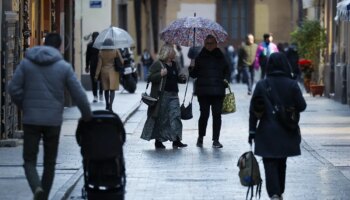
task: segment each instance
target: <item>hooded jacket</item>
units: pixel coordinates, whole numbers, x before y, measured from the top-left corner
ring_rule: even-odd
[[[296,156],[301,154],[300,148],[301,136],[299,128],[293,131],[285,129],[276,117],[270,99],[267,95],[267,88],[265,82],[267,80],[260,80],[256,85],[250,104],[249,127],[249,133],[255,133],[255,154],[268,158],[282,158],[292,156]],[[291,67],[290,67],[286,57],[283,53],[273,53],[270,57],[267,66],[267,79],[271,88],[278,96],[281,104],[285,106],[292,106],[299,112],[306,110],[306,103],[298,84],[297,81],[292,79]],[[259,120],[256,113],[257,112],[256,108],[264,107],[262,115]]]
[[[11,97],[14,102],[19,108],[23,110],[23,124],[53,126],[58,126],[62,125],[64,104],[65,88],[68,90],[73,100],[77,105],[81,112],[83,118],[89,118],[91,115],[90,105],[87,98],[86,94],[79,81],[78,81],[71,65],[65,61],[59,51],[53,47],[45,46],[38,46],[27,50],[24,58],[17,67],[13,77],[9,85],[8,90]]]

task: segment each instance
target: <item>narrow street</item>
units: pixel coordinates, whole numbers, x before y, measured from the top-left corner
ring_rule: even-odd
[[[236,95],[237,113],[222,116],[222,130],[220,140],[225,147],[221,149],[213,149],[211,141],[211,120],[208,126],[203,148],[196,147],[197,131],[197,121],[199,114],[198,102],[195,97],[193,105],[194,119],[183,122],[183,142],[188,144],[188,148],[180,149],[173,149],[170,142],[163,143],[168,147],[164,150],[155,150],[153,141],[147,142],[139,138],[146,118],[146,106],[142,105],[138,111],[128,121],[125,126],[127,133],[127,141],[125,147],[125,153],[127,176],[127,182],[125,198],[131,200],[171,200],[176,199],[193,200],[244,199],[246,194],[246,188],[239,184],[237,160],[241,154],[250,148],[247,142],[248,128],[248,109],[250,97],[246,95],[246,86],[241,84],[235,84],[231,86]],[[302,156],[289,158],[287,165],[287,178],[284,199],[305,199],[309,200],[330,199],[348,199],[350,192],[350,135],[348,125],[350,121],[350,112],[348,106],[339,104],[325,98],[315,97],[305,94],[308,105],[307,110],[301,116],[301,129],[303,138],[302,147]],[[81,179],[68,199],[80,199],[81,189],[83,183]],[[265,184],[263,184],[261,199],[267,199]],[[265,179],[262,161],[258,158],[263,179]],[[180,101],[183,97],[183,93],[180,93]]]

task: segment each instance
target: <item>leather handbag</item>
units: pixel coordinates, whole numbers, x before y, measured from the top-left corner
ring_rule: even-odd
[[[185,107],[185,102],[187,90],[189,81],[189,76],[187,80],[186,88],[183,101],[180,107],[181,115],[181,119],[186,120],[188,120],[193,118],[192,107],[193,94],[192,92],[192,96],[190,101],[188,105],[186,106]]]
[[[222,114],[226,114],[233,113],[236,111],[236,106],[234,93],[232,92],[230,87],[228,83],[227,84],[227,88],[229,89],[229,93],[225,94],[225,95],[222,108]]]

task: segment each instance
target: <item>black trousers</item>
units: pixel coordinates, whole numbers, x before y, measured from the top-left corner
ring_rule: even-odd
[[[263,158],[264,167],[265,171],[266,186],[269,197],[271,197],[274,195],[281,195],[283,194],[285,190],[286,170],[286,166],[287,158]]]
[[[100,96],[103,94],[102,82],[101,84],[100,77],[98,81],[95,80],[96,68],[91,68],[90,71],[90,76],[92,87],[93,96],[96,97],[98,92]],[[99,92],[98,91],[99,88]]]
[[[224,96],[198,96],[198,100],[200,108],[200,117],[198,123],[199,136],[204,137],[206,134],[206,129],[208,121],[210,110],[211,106],[213,123],[212,125],[213,129],[213,135],[212,139],[215,140],[219,140],[221,127],[222,120],[221,119],[222,108]]]

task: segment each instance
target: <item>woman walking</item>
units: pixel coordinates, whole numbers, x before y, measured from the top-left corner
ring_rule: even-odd
[[[141,138],[147,140],[155,139],[155,149],[162,149],[166,148],[162,142],[169,141],[173,141],[172,146],[175,148],[188,146],[182,143],[182,124],[180,116],[180,106],[178,94],[178,83],[186,83],[186,76],[182,74],[179,74],[179,69],[174,60],[176,54],[173,46],[169,44],[164,44],[161,48],[159,52],[158,60],[151,65],[149,72],[148,81],[152,83],[151,91],[150,95],[153,97],[159,97],[157,105],[153,107],[148,107],[147,118],[142,133]]]
[[[296,80],[292,80],[292,75],[291,68],[286,57],[283,53],[274,53],[270,55],[267,65],[267,78],[258,82],[254,91],[250,105],[249,128],[249,136],[248,141],[251,145],[253,139],[255,143],[255,154],[263,158],[266,180],[266,186],[269,197],[274,200],[281,200],[285,189],[286,167],[287,157],[296,156],[301,155],[300,148],[301,137],[299,127],[291,129],[285,127],[277,117],[275,113],[276,111],[273,105],[276,105],[278,99],[278,103],[287,107],[294,107],[298,117],[299,113],[305,110],[306,104],[301,91]]]
[[[98,63],[96,71],[95,80],[98,80],[99,75],[101,74],[102,87],[103,87],[106,105],[106,110],[108,110],[112,111],[112,107],[115,95],[115,90],[119,90],[119,81],[120,73],[115,70],[114,65],[114,60],[116,59],[120,59],[120,62],[123,63],[123,60],[120,53],[118,49],[101,49],[99,53]],[[103,42],[103,46],[112,46],[114,45],[113,40],[108,38]]]

